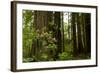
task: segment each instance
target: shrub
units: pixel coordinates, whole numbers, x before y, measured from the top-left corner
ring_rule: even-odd
[[[72,59],[72,55],[71,54],[66,52],[63,52],[59,54],[59,59],[62,60],[71,60]]]

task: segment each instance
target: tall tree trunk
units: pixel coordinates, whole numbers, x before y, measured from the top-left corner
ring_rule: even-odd
[[[34,11],[34,25],[36,29],[40,31],[40,34],[42,32],[42,28],[47,26],[48,23],[47,18],[47,11]],[[43,44],[39,42],[41,40],[37,39],[38,40],[34,42],[33,40],[32,45],[32,47],[31,52],[32,56],[36,56],[37,59],[40,55],[40,51],[42,50],[42,47],[39,45]]]
[[[83,51],[83,47],[82,40],[82,36],[81,31],[82,33],[81,26],[81,16],[78,12],[77,14],[77,27],[78,39],[78,52],[81,54]]]
[[[60,12],[55,12],[54,17],[54,23],[56,26],[57,27],[55,36],[57,41],[57,46],[56,57],[58,57],[58,54],[62,52],[62,48],[61,41],[62,43],[61,37],[61,33],[60,29],[61,25],[61,19]]]
[[[83,42],[83,48],[84,48],[83,52],[86,53],[87,45],[86,39],[87,41],[86,37],[86,33],[85,26],[86,28],[85,19],[85,13],[82,13],[81,18],[82,29],[83,35],[82,34]]]
[[[34,22],[36,26],[36,28],[40,30],[45,26],[48,24],[47,17],[47,11],[35,11]]]
[[[68,11],[68,38],[70,42],[70,21],[69,23],[70,19],[69,18],[70,16]]]
[[[77,56],[77,46],[76,33],[76,23],[75,19],[76,17],[76,13],[72,13],[72,31],[73,35],[72,33],[73,37],[72,35],[73,43],[73,55],[76,56]]]
[[[90,53],[91,51],[91,23],[90,22],[91,18],[91,14],[87,13],[86,15],[85,13],[85,21],[86,27],[85,28],[86,34],[86,38],[87,40],[86,39],[87,49],[87,53]]]
[[[62,43],[61,41],[62,45],[61,43],[62,47],[62,52],[66,51],[65,50],[64,43],[64,12],[61,12],[61,30],[60,28],[61,33],[61,37]]]

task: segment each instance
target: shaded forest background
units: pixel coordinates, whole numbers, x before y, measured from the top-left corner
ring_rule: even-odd
[[[89,13],[81,13],[69,12],[65,12],[47,11],[43,11],[23,10],[22,15],[23,13],[23,62],[31,62],[48,61],[52,61],[65,60],[69,60],[90,59],[91,57],[91,20],[91,14]]]

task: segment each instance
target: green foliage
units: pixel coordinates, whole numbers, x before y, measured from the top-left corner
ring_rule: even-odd
[[[23,16],[24,22],[23,20],[24,24],[28,24],[28,23],[32,22],[33,18],[33,12],[29,10],[24,10],[23,12]]]
[[[22,56],[27,57],[29,55],[29,51],[31,50],[28,50],[32,47],[31,44],[32,46],[32,42],[33,36],[36,34],[34,33],[33,35],[34,30],[35,29],[29,26],[33,26],[33,15],[32,17],[33,13],[34,12],[27,10],[23,10],[23,51],[24,55]]]
[[[72,59],[72,55],[71,54],[66,52],[63,52],[59,54],[59,59],[62,60],[71,60]]]
[[[57,49],[57,46],[54,44],[49,44],[48,47],[49,48],[52,50],[55,49]]]
[[[47,61],[48,59],[48,55],[44,53],[43,53],[40,58],[42,62],[43,61]]]
[[[24,58],[23,61],[26,62],[33,62],[33,58]]]

